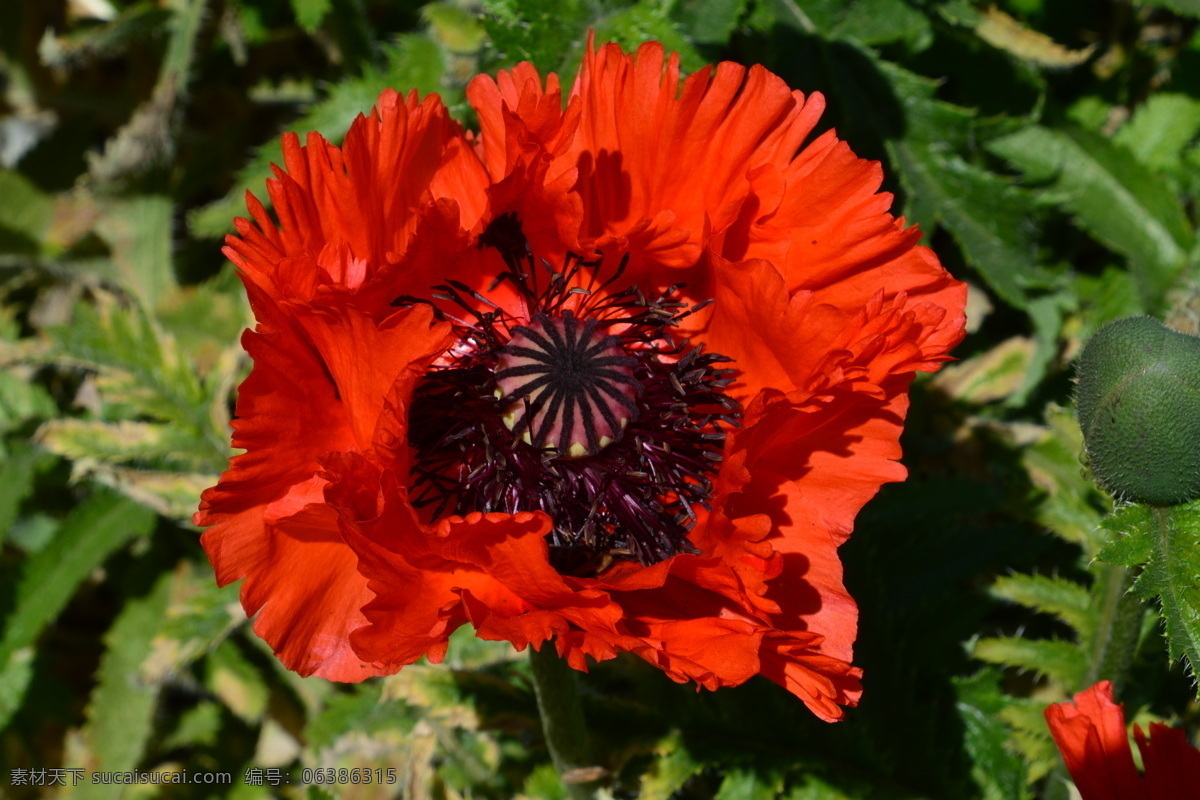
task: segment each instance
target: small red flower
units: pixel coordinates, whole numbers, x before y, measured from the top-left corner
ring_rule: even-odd
[[[965,290],[889,209],[879,164],[859,159],[830,131],[805,144],[824,109],[821,95],[803,96],[762,68],[725,63],[681,79],[677,57],[651,42],[631,56],[612,45],[588,52],[566,104],[556,76],[541,77],[530,64],[474,80],[467,91],[482,131],[465,134],[437,98],[384,92],[371,116],[356,119],[341,148],[316,135],[283,137],[284,165],[267,184],[276,219],[252,195],[225,252],[240,269],[258,324],[242,338],[255,366],[240,390],[233,445],[246,450],[203,499],[196,523],[211,527],[201,539],[223,584],[243,578],[242,605],[285,664],[301,673],[351,681],[395,671],[423,656],[440,661],[450,632],[467,622],[484,638],[540,647],[549,638],[574,668],[632,651],[678,680],[715,688],[764,674],[801,698],[821,719],[836,720],[860,697],[859,670],[850,665],[858,611],[843,586],[838,552],[859,510],[884,482],[903,480],[898,442],[914,372],[935,370],[963,335]]]
[[[1076,695],[1073,701],[1048,706],[1045,713],[1049,728],[1083,800],[1174,800],[1194,796],[1200,784],[1200,752],[1189,745],[1183,731],[1158,723],[1151,723],[1148,738],[1138,726],[1134,726],[1134,737],[1142,758],[1144,770],[1140,774],[1134,763],[1127,733],[1123,707],[1114,703],[1111,682],[1103,681]]]

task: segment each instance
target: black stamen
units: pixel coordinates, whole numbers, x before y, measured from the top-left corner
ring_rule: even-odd
[[[588,260],[569,253],[558,268],[532,254],[515,215],[496,218],[480,238],[480,246],[498,250],[508,269],[488,291],[506,279],[516,288],[530,317],[515,320],[486,297],[457,282],[433,288],[441,295],[433,302],[404,297],[395,304],[428,303],[455,327],[460,343],[422,381],[410,406],[409,439],[414,448],[412,498],[429,518],[480,511],[545,511],[555,522],[548,537],[553,565],[563,574],[594,575],[616,561],[633,559],[648,564],[697,550],[686,537],[699,507],[708,507],[712,476],[722,458],[726,426],[738,424],[741,405],[723,393],[733,376],[723,358],[670,335],[680,320],[699,309],[680,300],[680,286],[671,286],[651,300],[636,287],[609,293],[627,269],[627,256],[611,271],[603,270],[603,257]]]

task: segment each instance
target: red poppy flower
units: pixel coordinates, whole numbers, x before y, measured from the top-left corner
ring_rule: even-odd
[[[1171,800],[1192,796],[1200,784],[1200,751],[1189,746],[1183,730],[1152,722],[1148,738],[1138,726],[1134,726],[1134,735],[1143,763],[1143,772],[1139,773],[1134,763],[1127,733],[1123,707],[1114,702],[1111,682],[1103,681],[1076,695],[1073,701],[1048,706],[1045,713],[1049,728],[1083,800]]]
[[[225,251],[241,272],[258,324],[242,338],[255,366],[240,390],[233,444],[246,451],[204,496],[196,521],[221,584],[244,578],[242,604],[285,664],[300,673],[351,681],[395,671],[423,656],[441,660],[451,631],[468,622],[482,638],[538,648],[549,639],[577,670],[625,651],[635,653],[678,680],[716,689],[762,673],[798,696],[822,719],[837,720],[860,696],[859,670],[850,665],[857,618],[837,554],[859,510],[884,482],[904,479],[898,442],[914,372],[935,370],[963,334],[965,290],[889,209],[878,164],[859,159],[830,131],[805,144],[823,111],[823,97],[794,92],[768,70],[723,63],[681,79],[677,58],[651,42],[632,55],[612,45],[588,51],[571,93],[527,63],[469,84],[481,132],[465,133],[437,98],[384,92],[371,116],[357,118],[340,148],[315,135],[283,138],[284,165],[267,184],[275,218],[253,196]]]

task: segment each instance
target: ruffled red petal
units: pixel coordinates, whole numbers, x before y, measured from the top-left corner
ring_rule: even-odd
[[[1144,770],[1140,775],[1133,759],[1126,728],[1124,708],[1114,702],[1111,681],[1102,681],[1075,696],[1072,702],[1050,705],[1045,712],[1048,726],[1083,800],[1165,800],[1189,796],[1200,783],[1200,751],[1188,745],[1183,731],[1153,722],[1149,739],[1136,725],[1133,732],[1142,756]]]
[[[273,333],[245,333],[243,344],[256,366],[239,390],[233,445],[247,451],[235,457],[218,485],[204,492],[195,523],[209,528],[201,538],[221,585],[245,578],[240,597],[247,614],[255,617],[255,631],[272,645],[283,662],[295,671],[340,680],[358,680],[373,674],[349,648],[348,633],[365,622],[360,610],[371,595],[352,555],[343,544],[335,521],[322,504],[319,458],[326,452],[351,447],[353,440],[345,413],[313,350],[284,323],[268,316]],[[268,301],[259,301],[260,314],[273,307]],[[313,607],[326,612],[313,615]]]
[[[723,230],[733,222],[751,190],[750,175],[766,165],[784,166],[815,125],[824,104],[819,94],[807,99],[760,66],[749,68],[729,62],[695,72],[681,82],[677,57],[651,41],[630,56],[611,44],[594,51],[590,44],[570,97],[580,108],[579,129],[567,150],[557,161],[578,169],[577,192],[586,200],[582,234],[599,247],[614,240],[653,266],[688,268],[697,262],[711,232]]]
[[[341,679],[392,671],[424,655],[440,660],[453,629],[469,622],[480,636],[538,648],[550,639],[575,668],[633,652],[675,679],[717,689],[763,674],[802,699],[822,719],[835,720],[860,697],[859,671],[851,665],[858,611],[843,585],[838,552],[859,510],[884,482],[903,479],[898,442],[913,372],[935,370],[962,335],[965,292],[889,211],[891,196],[878,193],[880,172],[827,133],[800,151],[824,107],[820,94],[806,98],[763,69],[724,64],[681,79],[677,59],[652,42],[630,56],[612,45],[589,50],[564,110],[558,80],[526,65],[472,82],[467,92],[482,127],[475,139],[461,132],[437,99],[385,93],[373,115],[357,119],[341,148],[316,137],[285,139],[285,166],[268,185],[279,223],[254,198],[225,251],[242,271],[260,327],[246,338],[256,369],[243,387],[234,445],[248,448],[205,499],[197,522],[214,525],[203,539],[223,583],[244,576],[243,603],[289,667]],[[517,217],[537,263],[561,264],[569,253],[630,259],[615,292],[635,282],[648,293],[684,281],[689,301],[716,301],[680,328],[697,346],[732,357],[738,379],[730,392],[745,405],[744,427],[728,437],[709,512],[701,511],[690,538],[702,551],[646,566],[624,561],[598,577],[562,576],[550,566],[544,514],[472,514],[429,522],[409,502],[408,406],[416,382],[449,346],[436,315],[463,313],[434,286],[453,280],[519,316],[521,299],[496,278],[511,266],[478,237],[499,216]]]
[[[318,134],[309,134],[304,147],[293,133],[283,137],[284,168],[275,167],[275,177],[266,183],[279,221],[277,225],[255,197],[246,198],[253,222],[239,219],[235,224],[237,234],[227,238],[226,255],[267,295],[312,300],[321,286],[336,290],[356,290],[404,253],[421,220],[423,210],[438,200],[453,202],[465,229],[478,225],[486,207],[488,175],[462,131],[435,94],[420,101],[414,91],[405,98],[390,90],[384,92],[370,116],[359,116],[352,125],[341,148],[331,144]]]

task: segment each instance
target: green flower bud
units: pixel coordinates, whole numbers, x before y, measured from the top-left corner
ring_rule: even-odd
[[[1101,485],[1120,499],[1153,505],[1173,505],[1200,498],[1200,338],[1180,333],[1147,316],[1118,320],[1103,327],[1086,344],[1078,362],[1077,412],[1090,465]]]

